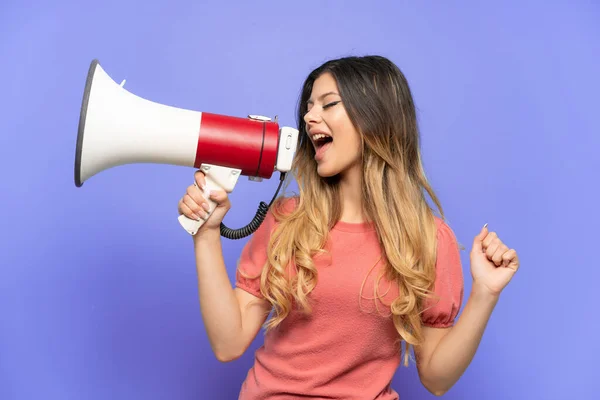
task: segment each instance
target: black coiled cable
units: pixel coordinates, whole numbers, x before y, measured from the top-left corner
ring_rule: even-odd
[[[228,228],[222,221],[220,227],[220,232],[223,237],[234,240],[241,239],[250,235],[258,229],[266,217],[270,208],[277,196],[285,179],[286,173],[282,172],[280,175],[280,182],[275,194],[268,205],[265,202],[261,201],[255,215],[249,224],[241,228],[235,229]]]

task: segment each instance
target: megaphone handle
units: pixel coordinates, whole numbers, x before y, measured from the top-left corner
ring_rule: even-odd
[[[184,215],[180,215],[178,219],[183,228],[191,235],[195,235],[206,220],[201,219],[199,221],[191,219]],[[204,196],[209,207],[207,214],[210,216],[216,207],[216,203],[209,198],[210,191],[215,189],[220,190],[221,188],[213,181],[209,175],[205,175],[205,180],[206,184],[204,190]],[[194,181],[194,185],[198,186],[197,185]]]

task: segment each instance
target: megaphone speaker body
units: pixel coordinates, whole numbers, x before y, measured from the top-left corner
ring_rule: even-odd
[[[254,116],[243,118],[184,109],[153,102],[130,93],[110,78],[102,68],[97,60],[93,60],[89,69],[82,103],[76,147],[75,166],[75,185],[80,188],[85,181],[104,170],[122,165],[136,163],[157,163],[193,167],[204,171],[207,178],[207,191],[218,187],[231,193],[240,175],[260,179],[269,179],[275,171],[285,172],[290,171],[299,131],[289,127],[280,128],[277,122],[264,117]],[[180,222],[189,233],[195,234],[203,221],[189,221],[181,215]],[[211,212],[215,205],[211,203]]]

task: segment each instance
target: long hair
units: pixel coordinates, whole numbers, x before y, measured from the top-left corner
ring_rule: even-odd
[[[273,316],[266,324],[267,330],[279,325],[295,306],[309,313],[311,308],[308,296],[317,283],[317,271],[313,259],[316,254],[324,251],[329,231],[341,217],[341,207],[339,181],[335,178],[324,179],[318,175],[314,148],[307,134],[304,118],[314,82],[322,73],[330,73],[336,80],[343,105],[362,140],[362,196],[365,215],[375,226],[385,262],[385,277],[398,286],[399,295],[391,304],[392,319],[400,337],[405,343],[404,365],[408,365],[410,347],[419,345],[423,339],[420,315],[426,299],[430,296],[435,277],[436,245],[436,225],[433,211],[426,199],[427,193],[443,217],[443,210],[425,175],[420,154],[420,141],[415,106],[409,85],[404,75],[394,63],[381,56],[344,57],[329,61],[310,73],[304,84],[297,110],[299,141],[292,171],[298,183],[299,194],[295,208],[284,213],[279,206],[286,198],[281,198],[272,211],[278,223],[269,241],[267,267],[263,269],[261,276],[261,291],[273,306]],[[288,267],[291,262],[295,264],[295,276],[288,275]]]

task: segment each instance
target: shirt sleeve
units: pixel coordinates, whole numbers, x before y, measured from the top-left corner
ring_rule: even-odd
[[[267,260],[267,249],[270,233],[273,223],[273,215],[268,213],[260,227],[254,232],[243,248],[236,269],[236,287],[241,289],[259,298],[264,298],[260,290],[260,275]]]
[[[242,250],[236,269],[236,281],[235,286],[259,298],[263,299],[264,297],[260,290],[260,275],[267,261],[267,249],[271,234],[276,225],[274,215],[269,211],[263,222],[253,234]],[[295,202],[293,198],[285,200],[279,207],[283,207],[283,211],[288,211],[294,206]]]
[[[437,245],[436,268],[436,276],[433,290],[435,297],[426,300],[422,316],[422,320],[425,326],[437,328],[444,328],[453,326],[462,304],[464,292],[464,281],[458,243],[454,234],[450,227],[440,219],[436,217],[437,229]]]

